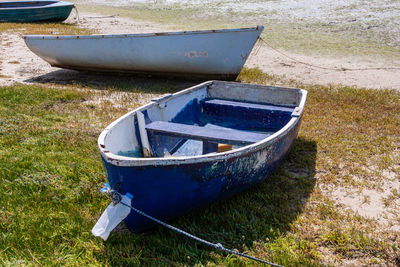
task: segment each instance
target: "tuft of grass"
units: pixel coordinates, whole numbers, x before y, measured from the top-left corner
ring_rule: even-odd
[[[23,34],[47,34],[52,35],[50,34],[61,35],[79,35],[90,34],[94,33],[91,30],[80,27],[79,25],[66,23],[60,22],[62,23],[50,23],[46,22],[28,23],[18,23],[2,22],[0,25],[0,34],[12,30],[13,32],[17,32]]]
[[[102,90],[93,90],[96,84],[74,84],[74,80],[62,88],[19,85],[0,88],[0,183],[0,265],[167,265],[254,266],[255,262],[218,252],[161,227],[142,234],[134,234],[123,231],[114,231],[107,242],[92,236],[90,230],[110,200],[97,192],[105,178],[96,142],[99,133],[109,123],[140,103],[140,96],[150,92],[156,94],[173,91],[172,87],[185,84],[142,78],[135,81],[122,76],[115,81],[103,84]],[[285,79],[263,73],[256,69],[244,69],[238,81],[266,84],[283,84],[305,88],[309,93],[302,125],[297,141],[281,167],[265,181],[253,188],[237,195],[186,215],[170,223],[200,237],[269,261],[289,266],[318,266],[352,264],[356,265],[379,264],[396,264],[399,258],[398,253],[399,236],[393,231],[379,231],[379,225],[337,205],[325,195],[321,188],[346,184],[354,186],[346,177],[357,174],[368,186],[381,179],[380,170],[397,163],[389,155],[400,146],[398,135],[400,120],[400,93],[395,91],[360,89],[348,87],[303,86]],[[111,94],[124,90],[118,106],[95,101],[99,94]],[[363,172],[364,167],[370,167],[372,158],[376,172]],[[392,170],[399,175],[399,167]],[[398,196],[397,190],[392,197]]]

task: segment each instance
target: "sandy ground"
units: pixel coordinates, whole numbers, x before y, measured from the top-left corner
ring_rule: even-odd
[[[400,61],[387,62],[383,60],[379,61],[367,58],[347,57],[338,58],[318,57],[309,56],[290,53],[274,49],[264,45],[259,50],[256,54],[251,56],[246,62],[246,66],[251,67],[258,67],[265,72],[271,74],[281,76],[298,81],[304,84],[320,84],[324,85],[333,84],[339,84],[347,86],[364,87],[368,88],[381,89],[387,88],[400,90]]]
[[[73,81],[81,81],[90,77],[81,72],[51,67],[48,63],[43,60],[30,51],[21,37],[21,33],[14,33],[10,31],[0,35],[1,44],[0,47],[0,86],[9,85],[16,82],[27,83],[33,83],[37,82],[42,83],[50,82],[63,84]],[[80,12],[80,16],[79,25],[83,28],[93,29],[95,32],[112,34],[113,33],[127,33],[150,32],[163,30],[161,26],[156,24],[139,22],[119,17],[105,16],[89,13],[84,13]],[[69,23],[76,23],[75,16],[71,15],[66,22]],[[97,81],[89,81],[95,83]]]
[[[388,230],[393,231],[400,232],[400,227],[399,223],[400,215],[400,198],[396,197],[393,197],[393,193],[400,190],[400,178],[393,171],[384,171],[382,176],[384,176],[383,183],[378,187],[373,189],[354,187],[333,186],[329,184],[328,188],[320,188],[322,192],[335,202],[336,204],[354,212],[362,217],[370,219],[378,223],[379,227],[378,231],[384,231]]]
[[[271,48],[266,44],[261,42],[256,45],[258,53],[252,53],[248,59],[245,66],[250,67],[257,67],[267,73],[280,76],[298,81],[304,84],[340,84],[350,86],[374,88],[390,88],[400,90],[400,60],[384,60],[380,59],[348,57],[337,58],[317,57],[295,54]],[[0,59],[1,63],[0,70],[0,85],[9,85],[15,82],[30,83],[38,82],[42,83],[53,82],[62,84],[74,80],[87,79],[88,77],[75,71],[54,68],[35,55],[26,47],[20,34],[11,32],[1,34]],[[90,13],[80,13],[80,26],[92,29],[100,33],[128,33],[164,31],[168,29],[158,24],[134,21],[130,19],[113,16],[108,17]],[[68,22],[75,23],[72,15]],[[363,70],[342,70],[343,69],[361,69]]]

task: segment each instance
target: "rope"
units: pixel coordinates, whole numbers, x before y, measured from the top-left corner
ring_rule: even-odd
[[[309,63],[298,60],[280,51],[273,47],[263,39],[260,37],[258,38],[264,43],[271,49],[280,54],[290,59],[291,60],[300,64],[306,65],[310,67],[327,70],[342,71],[351,71],[370,70],[400,70],[400,68],[398,67],[383,67],[363,68],[347,68],[343,67],[339,68],[332,68],[314,65]]]
[[[75,11],[75,18],[78,24],[80,23],[80,20],[78,10],[76,6],[73,6],[73,8]]]
[[[113,189],[105,182],[105,187],[100,190],[100,192],[108,194],[111,198],[114,204],[119,203],[130,208],[137,213],[163,226],[176,232],[186,236],[195,240],[199,242],[215,248],[216,249],[223,251],[243,257],[262,263],[272,266],[278,267],[282,267],[284,266],[276,264],[254,257],[232,250],[225,248],[222,244],[218,243],[213,243],[206,240],[200,238],[182,230],[164,222],[153,217],[140,210],[137,209],[132,206],[125,203],[121,201],[121,194]]]
[[[104,16],[90,16],[85,18],[114,18],[120,15],[118,14],[114,15]]]
[[[252,50],[248,58],[248,60],[249,60],[258,55],[258,53],[262,46],[261,39],[260,37],[259,37],[256,42],[253,49]]]

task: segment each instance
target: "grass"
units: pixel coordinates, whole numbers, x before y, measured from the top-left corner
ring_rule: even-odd
[[[186,86],[189,82],[158,79],[154,82],[145,78],[129,79],[121,76],[114,82],[104,82],[100,90],[91,90],[97,85],[85,84],[38,86],[18,85],[0,88],[0,169],[0,265],[108,265],[125,266],[130,265],[253,266],[254,262],[212,250],[161,227],[142,234],[132,234],[122,230],[113,232],[107,242],[93,237],[89,231],[110,201],[98,192],[105,177],[96,143],[99,132],[110,122],[141,103],[140,96],[176,91],[172,88]],[[172,224],[208,240],[287,266],[310,266],[356,264],[400,264],[399,236],[396,231],[385,229],[375,221],[361,217],[333,201],[322,188],[342,186],[360,188],[367,186],[372,188],[379,187],[382,172],[388,170],[400,174],[398,150],[400,146],[398,131],[400,124],[400,93],[395,91],[359,89],[349,87],[303,86],[292,81],[263,73],[256,69],[245,69],[239,77],[240,81],[262,84],[282,84],[306,88],[309,93],[306,109],[298,139],[286,160],[276,173],[260,185],[229,199],[174,220]],[[126,97],[118,99],[118,105],[110,105],[110,101],[96,102],[97,96],[118,94],[121,89]],[[362,183],[354,183],[352,176],[357,176]],[[398,197],[398,191],[393,191],[392,198]]]
[[[91,34],[92,32],[91,30],[79,27],[80,26],[76,24],[64,23],[49,23],[45,22],[29,23],[16,23],[2,22],[0,25],[0,34],[9,31],[11,28],[13,32],[18,32],[22,34],[49,34],[70,35],[80,34],[82,35],[87,34]]]

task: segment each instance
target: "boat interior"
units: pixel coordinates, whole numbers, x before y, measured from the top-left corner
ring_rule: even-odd
[[[228,88],[213,85],[173,95],[168,95],[158,99],[154,99],[153,103],[131,113],[117,121],[105,138],[105,147],[113,153],[121,156],[134,157],[161,157],[196,156],[211,153],[223,152],[236,149],[263,140],[279,130],[287,124],[296,113],[296,107],[300,104],[301,90],[273,88],[269,91],[257,86],[250,88]],[[281,90],[286,91],[282,98]]]

